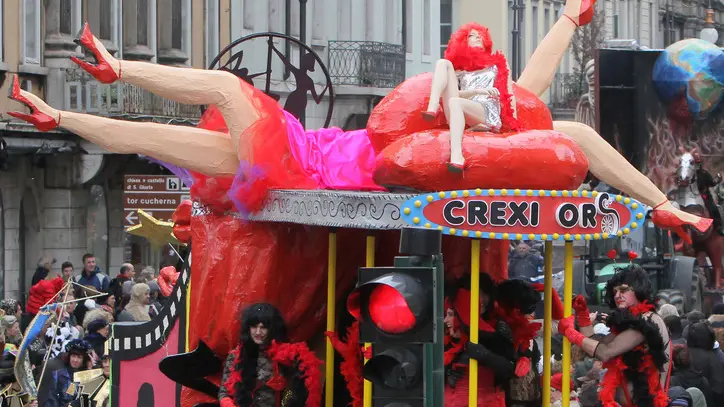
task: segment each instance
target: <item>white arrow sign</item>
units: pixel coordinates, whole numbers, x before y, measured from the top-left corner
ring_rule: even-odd
[[[134,214],[137,212],[133,211],[130,211],[126,217],[125,220],[130,224],[135,224],[138,217]]]

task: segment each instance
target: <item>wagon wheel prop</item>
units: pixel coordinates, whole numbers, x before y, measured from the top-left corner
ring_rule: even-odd
[[[250,84],[260,89],[266,94],[279,102],[280,96],[271,90],[274,61],[281,61],[285,70],[285,79],[290,76],[294,78],[296,83],[296,88],[289,93],[284,108],[299,120],[304,125],[309,92],[312,92],[312,102],[318,105],[322,103],[324,96],[328,96],[329,101],[326,117],[323,127],[327,127],[331,121],[334,103],[334,94],[331,78],[327,68],[317,53],[308,46],[293,37],[278,33],[270,32],[252,34],[239,38],[224,48],[211,62],[208,69],[219,69],[228,71]],[[244,46],[256,40],[266,40],[267,44],[266,62],[266,69],[259,72],[251,72],[244,64]],[[316,93],[314,81],[308,73],[315,72],[318,66],[321,70],[326,80],[326,85],[320,93]],[[299,59],[296,65],[290,60],[292,45],[298,46],[299,52]],[[274,44],[275,39],[281,40],[283,46],[279,48]],[[222,60],[226,61],[221,65]]]

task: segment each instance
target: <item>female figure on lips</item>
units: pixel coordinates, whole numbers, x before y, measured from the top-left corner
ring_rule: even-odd
[[[558,331],[589,355],[602,361],[606,372],[600,386],[599,397],[603,407],[613,407],[619,404],[625,407],[666,407],[668,403],[668,383],[671,372],[671,341],[664,321],[655,311],[655,303],[650,282],[645,271],[638,266],[632,264],[627,268],[619,270],[607,284],[605,294],[608,305],[614,310],[608,317],[606,323],[612,332],[599,341],[590,338],[593,333],[591,318],[584,299],[580,296],[573,301],[577,320],[572,316],[559,322]],[[574,327],[578,322],[579,330]]]
[[[480,273],[480,300],[479,339],[477,344],[469,342],[470,320],[470,277],[466,276],[457,281],[446,302],[447,314],[445,319],[446,329],[445,343],[446,347],[444,357],[446,382],[445,393],[445,407],[468,407],[469,371],[469,361],[471,357],[478,361],[478,406],[506,407],[506,387],[515,370],[512,334],[506,322],[495,320],[494,298],[495,284],[487,274]]]
[[[287,341],[286,325],[280,313],[274,306],[264,303],[249,305],[242,313],[240,344],[227,356],[218,397],[221,407],[291,407],[318,406],[321,399],[321,388],[319,367],[321,363],[307,347],[304,343],[291,343]]]
[[[463,26],[451,36],[444,58],[438,61],[435,67],[427,111],[422,116],[431,120],[437,116],[441,103],[450,128],[450,158],[447,168],[453,172],[463,172],[465,165],[465,158],[463,152],[463,135],[467,126],[473,131],[506,132],[531,129],[520,129],[517,120],[516,105],[509,71],[505,58],[501,52],[493,52],[493,44],[487,29],[479,24],[471,23]],[[674,230],[687,241],[691,240],[682,228],[688,224],[703,232],[711,226],[712,220],[689,214],[673,207],[663,192],[644,175],[637,170],[592,128],[582,123],[562,121],[553,122],[554,130],[566,135],[577,143],[588,159],[590,172],[599,179],[655,209],[653,219],[657,226]],[[592,20],[595,0],[567,0],[563,14],[536,49],[516,83],[518,87],[526,89],[539,97],[549,88],[577,27],[587,24]]]

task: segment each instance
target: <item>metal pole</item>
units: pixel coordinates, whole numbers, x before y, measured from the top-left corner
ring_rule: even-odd
[[[300,4],[300,42],[306,45],[306,22],[307,0],[299,0]],[[299,120],[303,127],[305,126],[306,118],[306,108],[300,114]],[[305,53],[304,49],[300,47],[300,65]],[[314,86],[314,84],[311,85]]]
[[[366,239],[366,259],[365,266],[369,268],[374,267],[375,261],[375,235],[368,235]],[[372,383],[364,379],[363,390],[363,407],[372,407]],[[369,342],[364,344],[365,349],[369,348],[372,346]],[[366,363],[368,359],[365,358],[364,362]]]
[[[328,239],[328,271],[327,294],[327,331],[335,332],[336,312],[336,271],[337,249],[337,236],[335,230],[330,229]],[[325,407],[333,407],[334,397],[334,349],[331,342],[331,339],[327,338],[326,345],[325,372]]]
[[[292,12],[291,1],[293,0],[285,0],[285,36],[291,36],[291,10]],[[287,60],[291,60],[291,41],[285,41],[285,56]],[[287,80],[291,74],[290,70],[285,66],[283,77],[283,80]]]
[[[545,278],[544,283],[544,332],[543,336],[544,340],[543,349],[543,363],[542,400],[542,406],[550,406],[551,357],[552,350],[551,346],[552,330],[552,241],[545,241],[544,257],[544,274]]]
[[[471,242],[471,268],[470,321],[470,332],[469,339],[471,343],[478,343],[479,329],[478,323],[480,314],[479,305],[480,283],[479,279],[480,267],[480,240],[474,238]],[[478,392],[478,361],[470,357],[469,368],[469,399],[468,406],[477,406]]]
[[[572,241],[566,241],[565,244],[564,282],[564,317],[569,317],[572,313],[572,303],[573,263],[573,246]],[[570,403],[570,375],[571,373],[569,367],[562,370],[562,407],[569,407]],[[571,345],[568,339],[564,338],[563,342],[562,361],[562,366],[566,366],[570,367],[570,357]]]

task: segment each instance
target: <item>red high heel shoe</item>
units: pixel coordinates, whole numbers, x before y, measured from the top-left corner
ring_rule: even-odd
[[[464,164],[457,164],[449,162],[447,164],[448,171],[452,172],[453,173],[464,173],[464,168],[465,170]]]
[[[653,213],[652,220],[656,226],[665,229],[671,229],[683,240],[689,244],[693,244],[690,235],[685,231],[684,226],[688,225],[693,227],[700,232],[706,232],[711,227],[713,220],[706,218],[700,218],[698,222],[693,223],[685,221],[678,217],[674,213],[664,209],[660,209],[658,208],[667,202],[663,202],[655,207]]]
[[[93,55],[96,63],[95,65],[82,60],[74,56],[70,59],[100,82],[104,84],[110,84],[120,79],[120,64],[118,73],[116,73],[107,60],[103,56],[96,46],[93,35],[90,30],[87,21],[74,40],[74,42],[85,49],[90,51]]]
[[[422,111],[421,114],[424,120],[428,122],[432,122],[436,120],[438,112],[436,111]]]
[[[31,109],[31,114],[29,114],[18,112],[8,112],[9,115],[33,124],[39,131],[48,131],[56,128],[59,126],[60,116],[58,120],[39,110],[35,105],[22,95],[17,75],[13,75],[11,85],[8,92],[8,97],[21,103]]]
[[[594,15],[595,7],[596,0],[581,0],[580,10],[578,16],[578,22],[576,22],[575,18],[565,14],[564,15],[572,21],[577,27],[581,27],[586,25],[592,22]]]

